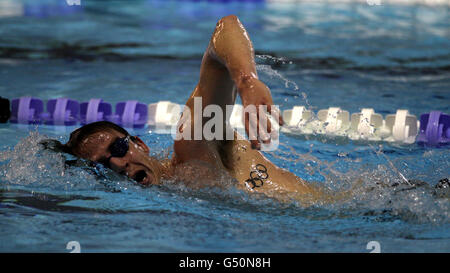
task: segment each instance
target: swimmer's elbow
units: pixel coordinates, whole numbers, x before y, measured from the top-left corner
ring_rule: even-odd
[[[222,18],[217,22],[216,27],[216,32],[222,30],[226,30],[227,32],[234,29],[242,29],[243,27],[239,19],[236,15],[229,15]]]
[[[237,22],[239,21],[238,17],[235,15],[227,15],[229,16],[222,17],[218,22],[218,24],[222,23]]]
[[[217,23],[213,34],[211,38],[210,43],[208,50],[209,55],[223,64],[223,60],[218,56],[222,55],[219,53],[224,50],[228,47],[227,44],[234,40],[229,38],[234,36],[234,29],[240,25],[241,25],[237,16],[235,15],[227,15],[229,16],[222,17]]]

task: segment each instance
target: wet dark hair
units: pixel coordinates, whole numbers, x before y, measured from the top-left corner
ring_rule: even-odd
[[[65,152],[72,154],[78,149],[80,144],[86,139],[92,135],[97,133],[106,132],[118,132],[128,136],[129,134],[125,129],[119,126],[114,123],[107,121],[100,121],[85,125],[77,129],[70,134],[70,138],[68,142],[64,145],[65,147]]]
[[[125,129],[111,122],[105,121],[100,121],[85,125],[77,129],[70,134],[70,138],[68,142],[64,144],[56,140],[48,139],[40,142],[46,148],[54,151],[67,153],[69,154],[76,155],[76,151],[80,148],[80,144],[86,139],[92,135],[97,133],[106,132],[118,132],[128,136],[129,134]]]

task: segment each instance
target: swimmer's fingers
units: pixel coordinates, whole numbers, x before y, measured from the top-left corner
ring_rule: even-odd
[[[245,127],[246,133],[252,145],[252,149],[261,149],[261,142],[266,143],[264,144],[269,144],[271,140],[271,124],[267,114],[267,105],[258,105],[258,107],[253,106],[247,107],[244,113],[245,121]]]
[[[275,105],[271,104],[273,105],[268,105],[268,110],[269,114],[273,117],[275,121],[277,121],[280,126],[282,126],[284,125],[284,121],[282,115],[280,114],[280,110],[278,106],[279,105]]]
[[[269,120],[268,115],[273,117],[273,119],[281,125],[285,124],[281,116],[279,108],[273,104],[271,93],[268,87],[262,82],[255,78],[246,80],[244,85],[240,85],[239,89],[241,98],[244,106],[245,130],[254,149],[260,149],[260,141],[267,144],[271,142],[273,128],[275,128],[274,124],[271,124],[271,120]]]
[[[256,109],[249,109],[244,112],[245,124],[245,130],[251,144],[252,149],[258,149],[258,151],[261,147],[259,140],[258,142],[257,131],[258,127],[257,114]]]
[[[271,125],[269,118],[268,120],[267,109],[267,105],[261,105],[259,106],[258,117],[258,136],[261,141],[266,144],[269,144],[271,136],[270,137]]]
[[[279,126],[283,126],[284,122],[280,114],[279,106],[271,104],[265,105],[259,106],[258,124],[259,134],[260,139],[263,143],[268,144],[273,140],[278,139],[278,132]],[[277,124],[272,124],[273,121],[279,124],[278,127]],[[270,115],[273,119],[268,119]]]

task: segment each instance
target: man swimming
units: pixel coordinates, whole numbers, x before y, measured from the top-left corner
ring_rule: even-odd
[[[337,198],[337,194],[326,194],[324,189],[311,185],[288,171],[277,167],[260,152],[261,142],[266,143],[271,142],[270,135],[272,125],[268,122],[266,130],[256,130],[258,137],[246,140],[236,132],[232,140],[208,140],[204,137],[194,140],[183,137],[175,140],[172,159],[160,160],[149,156],[150,148],[138,137],[129,135],[126,130],[110,122],[96,122],[84,126],[71,133],[70,140],[65,145],[65,150],[76,156],[100,163],[113,170],[129,177],[144,185],[160,184],[162,180],[181,176],[184,182],[200,186],[198,180],[204,181],[216,179],[217,172],[221,170],[235,179],[237,188],[265,194],[279,199],[284,193],[306,202],[321,199]],[[221,19],[217,24],[202,60],[199,82],[186,103],[186,107],[193,113],[195,99],[202,98],[202,109],[209,105],[217,105],[226,113],[226,105],[234,105],[237,94],[240,96],[244,107],[251,105],[258,106],[267,106],[267,110],[280,125],[284,123],[273,103],[269,88],[258,79],[255,63],[253,46],[245,29],[236,16],[231,15]],[[188,131],[193,136],[195,127],[200,122],[202,127],[209,119],[203,118],[199,120],[183,114],[179,121],[178,132],[182,137]],[[245,118],[245,127],[247,136],[250,132],[251,118]],[[193,174],[202,174],[203,180],[196,176],[186,174],[186,166],[190,166]],[[225,117],[222,124],[227,127]],[[260,114],[257,119],[262,119]]]

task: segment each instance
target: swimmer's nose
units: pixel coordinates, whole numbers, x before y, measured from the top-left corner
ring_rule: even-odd
[[[125,175],[130,172],[130,166],[129,161],[126,157],[120,158],[116,157],[112,157],[109,162],[112,170],[113,169],[115,171]]]

